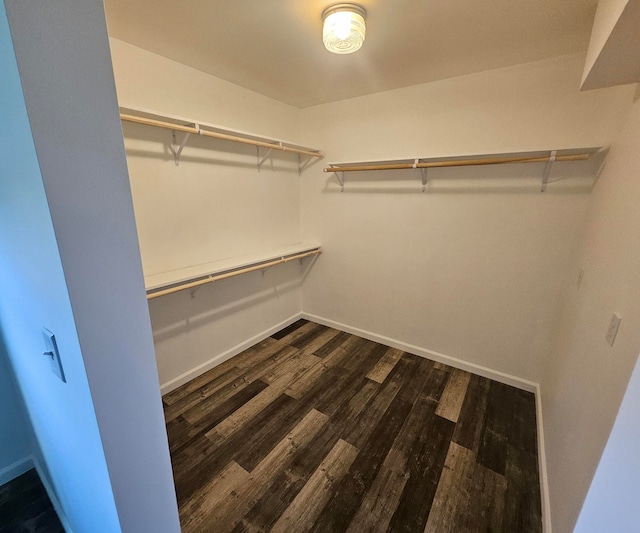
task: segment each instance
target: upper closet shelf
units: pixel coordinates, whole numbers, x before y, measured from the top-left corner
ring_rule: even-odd
[[[185,118],[168,115],[163,115],[149,110],[120,107],[120,120],[171,130],[173,142],[170,146],[176,165],[178,165],[180,156],[191,134],[208,137],[255,146],[257,153],[257,166],[258,172],[273,150],[295,153],[298,157],[298,167],[299,173],[315,158],[322,158],[323,154],[319,150],[302,146],[288,141],[266,137],[256,134],[227,128]],[[178,145],[175,132],[181,132],[185,134]],[[261,147],[264,151],[261,154]]]
[[[586,148],[493,154],[481,154],[465,156],[430,158],[426,157],[389,160],[381,161],[335,162],[324,168],[324,172],[334,172],[343,192],[345,183],[344,172],[351,172],[414,169],[420,170],[422,183],[422,189],[424,193],[427,182],[427,169],[434,168],[524,163],[546,163],[542,175],[541,193],[545,191],[552,165],[555,161],[575,161],[588,160],[595,154],[605,150],[600,147],[590,147]]]
[[[298,243],[263,253],[231,258],[174,270],[151,275],[145,276],[145,283],[148,299],[190,288],[195,288],[208,283],[246,273],[258,270],[265,270],[274,266],[296,260],[300,260],[323,253],[321,247],[318,243]]]

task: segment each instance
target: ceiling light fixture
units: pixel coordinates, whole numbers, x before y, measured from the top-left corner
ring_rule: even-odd
[[[328,7],[322,12],[323,24],[323,41],[327,50],[333,53],[340,54],[347,54],[352,53],[360,49],[365,39],[365,33],[366,29],[365,24],[366,10],[360,5],[349,3],[340,3]]]

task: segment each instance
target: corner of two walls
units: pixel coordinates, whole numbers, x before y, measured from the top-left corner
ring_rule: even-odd
[[[418,178],[409,173],[375,174],[348,184],[343,194],[321,169],[327,161],[493,153],[608,145],[624,117],[629,91],[624,88],[579,93],[583,55],[572,55],[342,101],[299,110],[112,38],[111,45],[120,105],[149,109],[302,142],[322,149],[327,157],[298,177],[284,159],[273,159],[272,168],[256,173],[252,151],[198,141],[186,148],[178,168],[164,150],[167,132],[136,125],[123,126],[145,274],[150,274],[303,240],[319,241],[326,251],[301,283],[299,269],[286,267],[205,286],[193,295],[186,291],[150,302],[161,384],[172,387],[239,350],[248,337],[265,335],[301,312],[443,354],[526,383],[538,383],[558,314],[561,296],[587,206],[593,169],[577,164],[555,165],[547,193],[538,192],[542,164],[507,169],[433,170],[427,192],[422,195]]]
[[[640,157],[640,102],[637,98],[627,115],[626,122],[614,139],[603,171],[591,195],[578,250],[564,293],[564,304],[555,339],[541,382],[551,503],[554,531],[560,533],[572,531],[595,472],[608,439],[640,350],[640,294],[638,282],[640,267],[640,249],[637,230],[640,225]],[[622,320],[614,346],[609,346],[604,338],[614,311],[619,313]],[[624,523],[625,513],[633,513],[634,509],[628,509],[619,516],[612,516],[612,509],[600,508],[605,517],[608,511],[610,530],[616,530],[615,523]],[[621,487],[613,483],[608,489],[613,497]],[[592,513],[599,503],[592,499],[586,514]],[[577,276],[581,268],[584,272],[581,284],[577,287]],[[629,467],[635,459],[627,456],[623,461],[632,461],[627,465],[618,465],[622,469]],[[590,531],[588,522],[582,521],[580,531]],[[633,95],[634,86],[625,86],[624,90]]]
[[[123,129],[142,258],[145,276],[224,259],[264,253],[300,242],[300,180],[294,155],[277,153],[267,160],[261,170],[257,172],[255,147],[202,138],[191,138],[183,151],[178,167],[166,149],[171,132],[125,122]],[[299,316],[301,309],[301,285],[306,269],[295,261],[262,272],[258,271],[150,300],[149,304],[160,382],[164,394],[285,326]],[[199,71],[115,39],[110,39],[119,106],[143,109],[300,143],[299,110]]]
[[[547,192],[539,193],[542,165],[430,172],[427,193],[420,193],[420,179],[411,173],[375,173],[348,181],[344,194],[323,168],[325,162],[444,156],[603,146],[609,145],[627,115],[633,89],[624,87],[580,93],[579,88],[584,56],[571,55],[298,110],[114,39],[111,42],[120,106],[145,108],[301,142],[322,149],[327,157],[298,177],[284,160],[274,159],[269,169],[256,174],[251,151],[197,142],[189,147],[177,168],[164,150],[167,135],[136,125],[124,129],[143,262],[147,274],[249,252],[259,248],[309,240],[320,242],[326,251],[303,280],[294,264],[213,284],[191,295],[187,290],[149,303],[161,382],[167,391],[305,313],[337,324],[459,359],[472,366],[525,383],[541,383],[544,397],[546,442],[550,451],[551,492],[555,531],[570,531],[622,395],[631,363],[629,355],[611,368],[601,363],[582,365],[578,354],[580,328],[593,328],[596,336],[615,305],[603,306],[597,321],[581,317],[584,296],[566,295],[573,283],[576,255],[586,267],[583,293],[602,299],[603,286],[591,290],[592,280],[612,269],[612,260],[599,260],[595,223],[607,210],[609,201],[623,202],[625,193],[607,185],[626,148],[613,148],[607,167],[590,200],[594,169],[578,163],[555,165]],[[570,442],[585,443],[568,461]],[[606,394],[606,401],[598,403],[592,389]],[[629,315],[624,307],[622,335]]]
[[[583,222],[595,170],[586,164],[555,164],[546,193],[539,193],[543,164],[429,170],[427,192],[422,193],[418,171],[350,173],[342,194],[332,174],[323,174],[319,167],[310,170],[302,182],[303,238],[322,242],[325,252],[304,283],[303,311],[465,362],[493,377],[524,385],[539,383],[557,319],[562,292]],[[464,155],[606,146],[622,122],[629,103],[629,90],[625,88],[579,93],[579,84],[584,58],[577,54],[395,90],[302,109],[303,124],[310,136],[304,141],[320,146],[327,154],[325,162]]]

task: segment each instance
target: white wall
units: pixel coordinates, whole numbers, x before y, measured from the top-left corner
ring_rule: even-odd
[[[630,0],[599,0],[590,40],[582,78],[582,84],[586,80],[594,65],[600,55],[627,5]]]
[[[73,531],[118,531],[119,525],[104,455],[58,249],[28,119],[3,3],[0,7],[0,26],[2,77],[0,104],[2,117],[0,191],[0,233],[0,325],[3,340],[20,388],[50,476],[49,482]],[[49,362],[43,354],[42,326],[49,328],[56,336],[68,382],[63,384],[51,371]]]
[[[640,454],[637,447],[640,442],[640,426],[637,421],[640,410],[640,362],[637,362],[614,425],[583,506],[575,529],[575,533],[598,533],[604,531],[631,532],[637,529],[640,522],[640,488],[638,484],[640,477]]]
[[[562,533],[571,531],[612,427],[640,349],[640,287],[637,282],[640,269],[640,242],[638,238],[640,219],[640,103],[636,101],[624,127],[613,144],[604,171],[591,196],[580,249],[566,284],[564,297],[565,305],[557,336],[541,381],[549,478],[554,532]],[[606,343],[605,336],[613,312],[619,312],[623,320],[613,348]],[[580,267],[585,270],[580,290],[575,286]],[[634,459],[624,458],[625,463]]]
[[[315,168],[304,177],[302,193],[303,237],[321,242],[326,251],[305,282],[303,308],[306,312],[537,383],[542,360],[549,349],[562,287],[587,204],[591,180],[578,178],[586,173],[585,165],[555,164],[551,179],[568,178],[550,185],[544,194],[539,193],[543,164],[538,165],[430,171],[429,191],[422,195],[418,171],[348,175],[344,194],[340,193],[333,177]],[[578,93],[583,56],[566,56],[550,60],[496,70],[304,109],[301,123],[308,142],[324,148],[329,162],[509,152],[607,145],[622,122],[633,95],[629,88]]]
[[[193,136],[182,153],[180,165],[176,167],[167,147],[171,132],[146,126],[125,123],[123,127],[144,271],[148,275],[233,257],[264,252],[300,242],[300,179],[297,170],[297,157],[277,152],[257,173],[255,147]],[[165,391],[180,384],[220,359],[232,355],[250,339],[262,335],[300,312],[301,267],[292,264],[268,270],[264,275],[258,272],[200,288],[192,297],[189,291],[152,300],[150,306],[160,380]],[[296,109],[118,40],[110,39],[119,103],[123,107],[150,109],[162,114],[174,115],[291,141],[299,141],[299,113]]]
[[[0,315],[7,348],[58,497],[74,531],[179,532],[179,523],[144,287],[102,1],[58,0],[49,2],[13,0],[5,2],[21,80],[10,70],[10,98],[2,115],[9,134],[3,139],[2,204],[2,253],[7,266],[3,270]],[[41,326],[46,326],[56,335],[68,383],[57,380],[42,352]],[[11,47],[4,24],[3,69],[10,63]],[[12,117],[15,127],[6,124],[4,117]],[[25,100],[21,103],[20,80]]]

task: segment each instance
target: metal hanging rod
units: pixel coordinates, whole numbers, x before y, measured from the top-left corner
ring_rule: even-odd
[[[260,140],[204,129],[199,124],[187,125],[175,124],[161,120],[148,118],[124,113],[120,113],[121,120],[136,123],[182,132],[189,134],[195,134],[203,136],[261,147],[304,155],[309,157],[322,158],[323,154],[320,151],[295,147],[287,145],[279,141],[264,140]]]
[[[231,269],[189,281],[189,280],[169,287],[164,289],[153,290],[147,292],[147,300],[187,289],[196,287],[213,282],[258,270],[263,270],[277,265],[286,263],[295,260],[302,260],[308,257],[321,254],[323,250],[319,247],[312,250],[288,255],[275,259],[255,263],[241,268]]]
[[[530,163],[556,161],[570,161],[587,160],[593,154],[589,153],[579,153],[579,154],[532,156],[518,156],[453,160],[441,161],[423,161],[403,163],[373,164],[363,164],[359,165],[347,164],[334,164],[323,169],[324,172],[347,172],[389,170],[416,169],[451,167],[488,165],[518,163]]]

